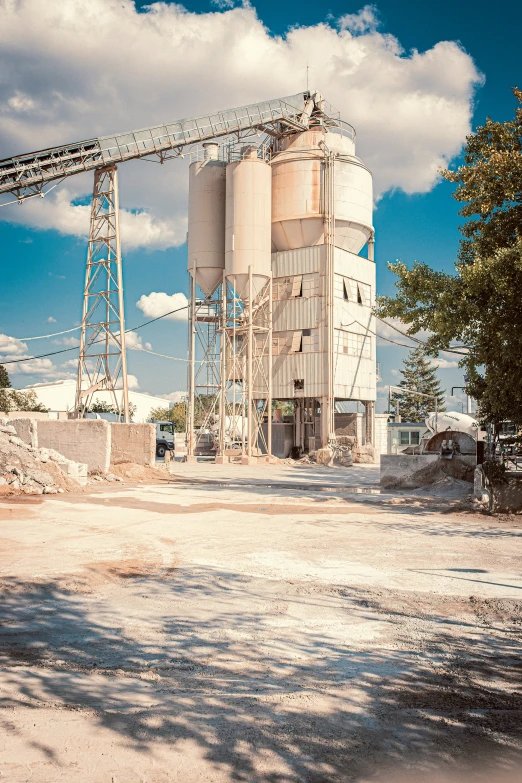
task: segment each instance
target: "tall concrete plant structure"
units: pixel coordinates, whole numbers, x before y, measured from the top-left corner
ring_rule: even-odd
[[[205,147],[190,167],[188,266],[192,281],[190,332],[189,412],[188,423],[189,456],[196,452],[198,435],[210,427],[212,420],[219,422],[218,455],[223,456],[230,440],[240,444],[246,459],[263,452],[271,453],[271,400],[295,402],[295,446],[303,450],[335,440],[335,413],[337,401],[361,401],[366,409],[366,443],[374,442],[374,410],[376,395],[375,320],[372,313],[375,295],[374,233],[372,219],[372,175],[355,153],[355,132],[317,93],[309,95],[299,119],[300,128],[277,124],[257,143]]]
[[[355,154],[355,132],[317,92],[307,92],[214,113],[22,154],[0,162],[0,205],[45,196],[47,191],[66,178],[90,170],[95,175],[87,263],[76,401],[77,416],[83,416],[95,391],[112,393],[124,419],[129,419],[122,264],[117,167],[132,159],[151,158],[164,163],[197,148],[190,170],[188,266],[191,277],[188,431],[188,455],[193,456],[213,421],[219,423],[218,456],[224,456],[228,441],[240,442],[246,460],[263,451],[270,453],[272,399],[295,401],[295,445],[300,448],[327,443],[335,437],[335,409],[337,400],[361,400],[366,407],[366,440],[372,442],[376,383],[374,325],[371,308],[375,297],[371,174]]]

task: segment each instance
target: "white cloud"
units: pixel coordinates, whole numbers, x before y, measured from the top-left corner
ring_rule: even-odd
[[[165,399],[172,403],[176,403],[184,401],[186,399],[187,393],[186,391],[175,391],[168,394],[161,394],[160,396]]]
[[[126,347],[135,350],[152,350],[152,345],[148,342],[143,344],[142,339],[135,331],[131,331],[126,333],[125,337],[126,343]]]
[[[458,361],[451,359],[447,359],[440,355],[439,357],[431,359],[432,363],[440,369],[453,369],[458,367]]]
[[[377,14],[377,8],[373,5],[366,5],[355,14],[346,14],[339,18],[339,26],[341,30],[347,30],[355,35],[367,33],[374,33],[380,25]]]
[[[80,341],[80,330],[76,331],[77,337],[66,337],[58,339],[53,339],[53,343],[58,345],[62,345],[70,347],[79,347]]]
[[[0,334],[0,358],[6,360],[19,358],[27,353],[27,344],[18,339],[4,334]]]
[[[5,363],[6,368],[10,376],[23,375],[33,375],[38,376],[47,380],[55,380],[70,377],[70,373],[64,372],[56,367],[50,358],[33,359],[28,352],[28,348],[26,343],[16,338],[4,334],[0,334],[0,364]],[[10,360],[17,363],[10,364]]]
[[[174,310],[179,310],[165,317],[168,320],[175,320],[182,321],[187,319],[187,309],[188,301],[186,295],[180,292],[170,295],[164,292],[152,292],[148,295],[142,295],[136,305],[147,317],[154,318],[162,316]]]
[[[139,384],[138,380],[136,376],[132,374],[128,374],[127,377],[129,390],[135,390],[139,389]]]
[[[50,316],[47,319],[47,323],[56,323],[57,321],[54,317]]]
[[[284,36],[272,36],[249,3],[227,10],[196,14],[175,3],[156,2],[137,10],[132,0],[26,0],[0,5],[0,69],[10,76],[0,84],[0,157],[120,131],[131,130],[295,93],[304,89],[305,71],[296,64],[309,62],[316,86],[358,132],[358,153],[374,172],[376,196],[398,187],[409,193],[428,192],[437,181],[437,169],[457,154],[470,128],[473,91],[480,78],[471,57],[454,41],[441,41],[425,52],[405,52],[396,38],[378,31],[375,10],[366,4],[357,14],[347,14],[336,22],[294,27]],[[133,161],[120,167],[120,195],[123,250],[138,247],[163,248],[184,243],[187,205],[187,161],[174,160],[163,166]],[[88,230],[89,208],[83,203],[92,190],[92,175],[86,174],[71,178],[44,198],[1,209],[1,219],[83,237]],[[218,0],[227,8],[229,0]]]

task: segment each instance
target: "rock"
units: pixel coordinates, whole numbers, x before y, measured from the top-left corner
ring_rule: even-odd
[[[64,489],[60,487],[60,488],[57,489],[57,492],[60,493],[64,493]]]
[[[17,478],[15,480],[11,482],[11,488],[17,490],[19,490],[21,487],[20,483]]]
[[[317,464],[328,465],[332,464],[333,458],[333,452],[330,448],[326,447],[317,450],[316,454],[316,458]]]
[[[4,425],[0,424],[0,432],[2,432],[7,433],[7,434],[16,436],[16,429],[11,425]]]
[[[123,482],[123,479],[121,477],[117,476],[115,476],[115,480],[118,482]]]
[[[9,438],[9,442],[14,445],[26,448],[26,444],[18,437],[15,435],[11,435]]]
[[[27,477],[40,484],[44,486],[50,486],[54,485],[54,481],[52,476],[44,471],[34,470],[27,470]]]
[[[4,486],[8,485],[8,482],[6,478],[2,477],[0,477],[0,486]]]
[[[106,478],[107,481],[112,482],[116,480],[116,476],[114,474],[110,473],[108,473],[105,478]]]
[[[101,476],[97,475],[93,475],[91,478],[95,481],[99,481],[97,482],[103,481],[103,478]]]
[[[57,494],[57,489],[53,487],[47,486],[46,485],[43,489],[43,493],[46,494]]]

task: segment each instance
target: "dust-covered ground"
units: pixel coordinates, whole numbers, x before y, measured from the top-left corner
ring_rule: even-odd
[[[0,504],[0,698],[0,780],[81,783],[251,782],[278,783],[375,780],[408,771],[414,778],[438,768],[516,771],[522,749],[522,666],[520,641],[522,621],[521,518],[496,519],[462,508],[460,485],[403,495],[378,493],[378,467],[331,469],[312,466],[219,466],[173,464],[171,477],[153,484],[100,486],[84,493],[7,499]]]

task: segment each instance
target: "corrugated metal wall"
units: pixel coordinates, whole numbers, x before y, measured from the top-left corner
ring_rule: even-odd
[[[324,270],[325,266],[326,252],[325,244],[316,246],[303,248],[294,250],[272,253],[272,269],[273,277],[279,277],[310,273]]]

